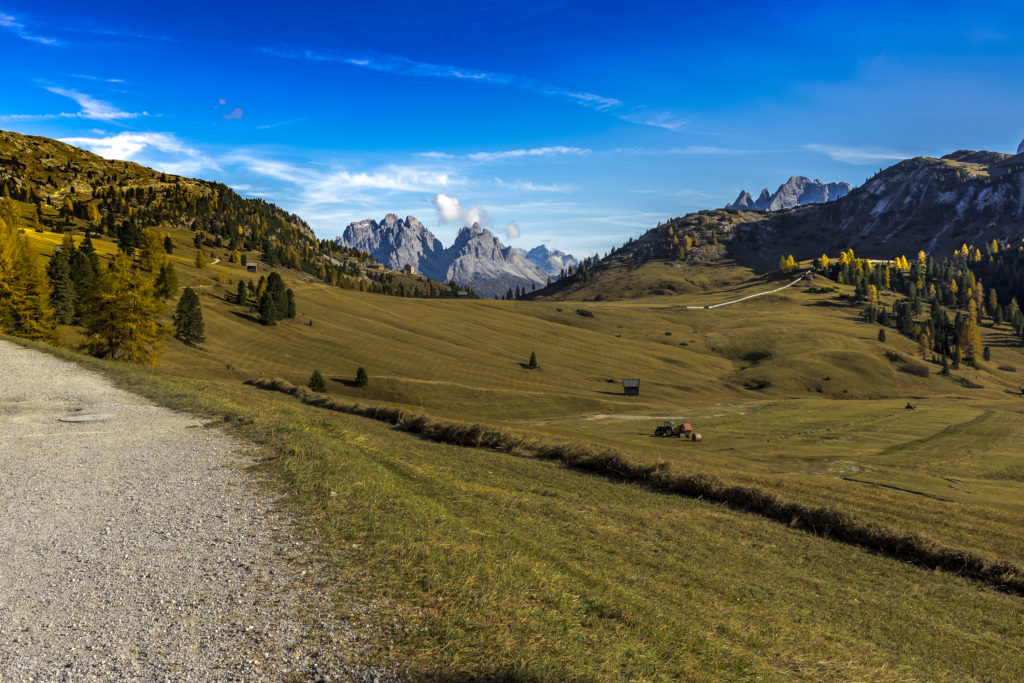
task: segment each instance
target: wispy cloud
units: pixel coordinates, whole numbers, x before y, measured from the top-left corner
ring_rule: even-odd
[[[560,146],[550,146],[537,148],[508,150],[493,152],[479,152],[466,155],[469,160],[481,162],[489,162],[528,157],[544,157],[569,155],[578,156],[589,154],[591,150],[583,148]]]
[[[521,231],[519,225],[514,221],[509,221],[505,227],[505,234],[508,239],[515,239],[521,237]]]
[[[287,126],[306,121],[309,117],[303,116],[294,118],[256,126],[259,129],[264,130]]]
[[[137,118],[141,116],[148,116],[148,112],[125,112],[108,103],[73,89],[65,89],[51,86],[45,89],[55,94],[72,99],[81,107],[81,111],[69,116],[97,120],[108,121]]]
[[[137,162],[164,172],[180,175],[194,175],[204,170],[221,170],[215,160],[198,150],[188,145],[173,135],[166,133],[145,133],[123,132],[116,135],[91,138],[85,137],[62,138],[62,142],[87,149],[105,158]]]
[[[747,149],[727,148],[715,146],[697,145],[682,147],[629,147],[615,148],[608,150],[609,153],[618,154],[659,156],[668,155],[740,155],[774,153],[786,151],[777,149]]]
[[[629,107],[622,101],[613,97],[552,85],[521,75],[486,71],[450,65],[419,61],[396,55],[373,53],[349,55],[324,51],[308,50],[297,51],[264,47],[259,50],[265,54],[281,58],[340,63],[355,67],[381,72],[412,77],[449,79],[482,83],[515,88],[550,97],[572,101],[586,107],[606,112],[626,121],[661,128],[675,132],[685,125],[686,121],[671,112],[659,111],[648,111],[641,107]]]
[[[814,144],[803,145],[804,149],[824,154],[837,161],[857,165],[870,165],[880,162],[906,159],[916,155],[904,152],[867,147],[849,147]]]
[[[114,84],[123,84],[127,81],[123,80],[125,79],[100,77],[86,74],[70,74],[70,77],[94,81],[104,82]]]
[[[0,13],[0,27],[8,29],[20,38],[29,41],[51,46],[61,45],[60,41],[54,38],[41,36],[32,32],[22,23],[13,16],[5,13]]]
[[[531,181],[506,181],[500,178],[495,178],[495,184],[504,189],[529,192],[542,192],[565,193],[572,192],[578,189],[575,185],[564,185],[556,183],[550,184],[538,184]]]
[[[232,111],[228,113],[223,115],[222,118],[226,120],[235,120],[243,118],[244,113],[243,109],[239,107],[235,107]]]
[[[626,121],[643,125],[661,128],[674,132],[681,130],[687,123],[687,121],[670,112],[660,111],[656,112],[644,111],[623,114],[619,117]]]

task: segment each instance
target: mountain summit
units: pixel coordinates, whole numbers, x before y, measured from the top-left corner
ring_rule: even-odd
[[[378,261],[393,269],[399,269],[408,265],[430,278],[443,282],[454,281],[461,285],[468,286],[483,296],[501,295],[517,287],[527,291],[546,283],[548,276],[577,263],[573,257],[558,251],[551,252],[542,246],[531,251],[532,259],[524,250],[504,245],[494,234],[477,223],[462,228],[451,246],[447,248],[415,217],[409,216],[403,220],[389,213],[381,222],[369,219],[351,223],[334,243],[368,252]]]
[[[802,176],[794,176],[780,186],[774,194],[770,194],[767,188],[763,189],[756,202],[746,190],[741,191],[735,202],[726,206],[726,209],[768,211],[774,211],[814,203],[822,203],[836,200],[845,196],[852,190],[852,186],[847,182],[825,183],[817,179],[812,180]]]

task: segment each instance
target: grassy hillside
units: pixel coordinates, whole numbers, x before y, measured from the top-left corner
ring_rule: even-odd
[[[272,327],[258,325],[249,307],[227,303],[244,268],[224,261],[198,270],[187,231],[171,232],[180,284],[199,288],[208,341],[196,350],[169,339],[157,373],[119,366],[110,370],[159,400],[230,418],[230,425],[283,455],[265,467],[289,492],[299,516],[315,529],[340,581],[335,597],[343,610],[346,599],[372,591],[382,597],[378,617],[395,624],[388,656],[419,671],[547,678],[1005,678],[1021,675],[1014,653],[1024,646],[1014,628],[1023,615],[1021,600],[966,580],[924,571],[737,511],[623,485],[512,455],[433,444],[368,420],[301,405],[295,399],[242,386],[243,379],[276,376],[303,385],[315,368],[328,378],[328,394],[358,403],[407,407],[433,416],[498,425],[549,440],[569,440],[612,447],[635,462],[666,462],[675,472],[710,473],[728,482],[763,488],[788,501],[827,506],[943,544],[1024,565],[1020,374],[998,366],[1024,368],[1024,353],[1015,346],[997,346],[1006,329],[984,329],[995,350],[993,361],[948,377],[904,373],[885,351],[913,358],[916,346],[895,334],[884,345],[844,296],[850,289],[808,285],[718,309],[700,308],[779,286],[743,276],[743,270],[708,275],[699,293],[702,270],[654,263],[633,272],[678,293],[610,302],[415,300],[337,289],[292,270],[280,270],[298,302],[298,317]],[[653,428],[664,419],[693,421],[705,439],[699,443],[653,438]],[[29,233],[35,248],[46,255],[60,236]],[[640,377],[641,393],[622,396],[621,378]],[[353,386],[356,367],[365,367],[371,382],[364,388]],[[74,345],[75,327],[62,330],[65,344]],[[107,239],[96,240],[101,254],[114,248]],[[537,352],[539,369],[528,369],[530,352]]]

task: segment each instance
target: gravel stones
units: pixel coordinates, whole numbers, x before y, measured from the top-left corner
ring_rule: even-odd
[[[392,678],[384,672],[357,671],[332,665],[331,650],[355,638],[347,626],[322,615],[324,596],[316,594],[304,546],[289,535],[289,525],[244,468],[253,462],[243,443],[215,429],[204,429],[195,417],[160,408],[112,386],[105,378],[38,352],[0,341],[0,560],[0,681],[62,680],[368,680]]]

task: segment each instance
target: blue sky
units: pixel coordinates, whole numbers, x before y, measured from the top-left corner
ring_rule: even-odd
[[[322,239],[340,234],[350,221],[392,213],[416,215],[447,244],[464,221],[480,219],[507,242],[526,249],[541,243],[580,255],[605,251],[669,217],[729,203],[742,190],[773,189],[793,174],[858,184],[875,171],[909,155],[940,155],[963,148],[1013,152],[1024,133],[1023,38],[1017,3],[907,2],[539,2],[349,3],[263,2],[87,3],[0,1],[0,54],[6,75],[0,94],[0,128],[62,139],[112,158],[129,159],[167,171],[225,182],[248,196],[260,196],[304,217]]]

